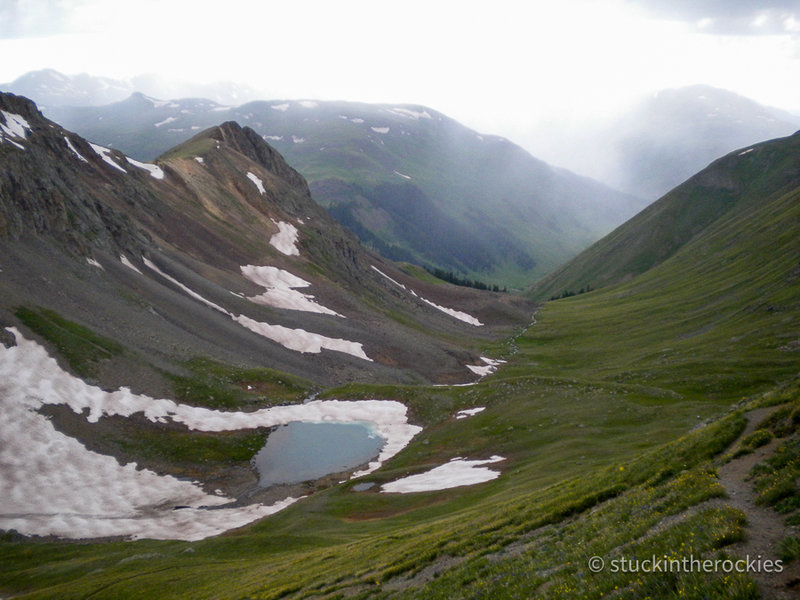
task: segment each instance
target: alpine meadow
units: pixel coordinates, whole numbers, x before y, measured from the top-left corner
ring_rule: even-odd
[[[256,77],[241,85],[186,84],[169,78],[74,75],[39,67],[0,85],[0,591],[0,599],[292,599],[648,599],[784,600],[800,594],[800,116],[712,84],[665,87],[623,115],[581,129],[564,127],[549,151],[574,144],[573,165],[591,164],[594,179],[531,154],[526,143],[479,131],[432,104],[262,94]],[[755,34],[751,8],[735,1],[722,8],[605,1],[663,16],[712,38],[797,36],[794,3],[770,2]],[[1,10],[0,41],[36,39],[34,11],[19,4]],[[85,23],[76,17],[61,28],[78,41]],[[223,20],[209,40],[227,41]],[[58,20],[69,4],[43,12]]]

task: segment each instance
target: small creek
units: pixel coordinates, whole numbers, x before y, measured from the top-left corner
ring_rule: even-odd
[[[270,434],[265,445],[253,459],[259,474],[259,485],[263,487],[280,484],[291,484],[318,479],[326,475],[350,470],[366,463],[377,457],[386,440],[375,432],[368,423],[314,422],[295,421],[279,427]]]

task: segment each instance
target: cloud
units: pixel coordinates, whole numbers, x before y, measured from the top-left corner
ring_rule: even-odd
[[[4,0],[0,5],[0,39],[9,39],[47,36],[62,33],[69,28],[70,15],[75,6],[76,2],[69,3],[64,0]]]
[[[800,34],[800,9],[797,0],[769,0],[756,3],[751,0],[673,0],[666,2],[659,0],[625,0],[628,5],[641,9],[653,16],[693,24],[699,32],[711,34],[732,35],[751,35]]]

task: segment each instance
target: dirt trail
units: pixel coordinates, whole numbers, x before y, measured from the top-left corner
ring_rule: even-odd
[[[730,506],[740,510],[747,515],[746,539],[727,548],[734,554],[743,557],[777,560],[780,543],[784,538],[792,534],[797,535],[796,528],[786,525],[784,516],[771,509],[757,505],[751,482],[746,480],[751,470],[755,465],[773,454],[782,441],[774,439],[768,444],[757,449],[753,453],[739,457],[717,468],[720,481],[727,491],[729,497],[726,502]],[[762,596],[766,600],[797,600],[800,596],[800,560],[785,566],[783,573],[749,573],[759,586]],[[752,433],[759,423],[778,407],[769,407],[754,410],[746,414],[748,424],[740,439]]]

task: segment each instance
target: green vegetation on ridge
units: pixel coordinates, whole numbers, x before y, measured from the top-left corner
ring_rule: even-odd
[[[0,590],[25,598],[422,598],[712,598],[724,600],[758,597],[757,583],[749,574],[592,571],[588,560],[654,556],[722,560],[737,557],[738,544],[747,538],[748,514],[730,504],[720,471],[744,447],[778,449],[753,470],[755,491],[787,516],[786,523],[797,522],[797,416],[800,409],[800,188],[779,184],[787,163],[774,161],[778,174],[769,175],[766,163],[759,167],[766,184],[746,202],[740,200],[638,275],[597,290],[543,305],[533,326],[485,352],[509,361],[498,373],[469,388],[353,384],[328,392],[326,396],[401,399],[424,430],[398,455],[364,480],[379,484],[440,465],[457,456],[474,459],[499,454],[501,477],[486,484],[418,494],[382,494],[377,486],[365,492],[354,492],[352,482],[323,490],[256,524],[199,542],[73,542],[23,539],[8,533],[0,541]],[[774,412],[756,425],[757,436],[745,435],[750,409],[774,405]],[[798,553],[794,537],[788,535],[773,550],[790,560]],[[455,410],[480,406],[487,409],[468,419],[454,419]],[[773,148],[779,156],[787,147],[778,143]]]

